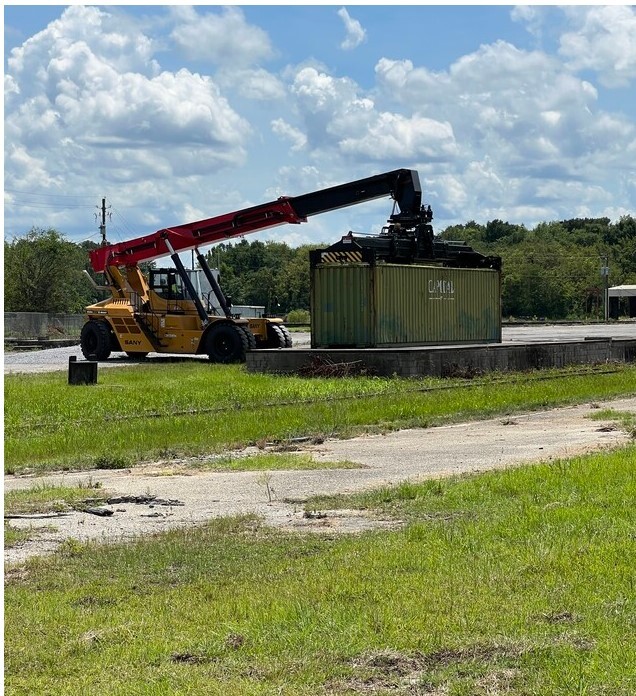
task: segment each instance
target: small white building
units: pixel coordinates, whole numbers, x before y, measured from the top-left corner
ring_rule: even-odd
[[[609,312],[609,317],[616,320],[621,314],[621,305],[626,307],[626,314],[631,318],[636,317],[636,285],[622,285],[608,288]],[[621,301],[624,297],[625,299]]]

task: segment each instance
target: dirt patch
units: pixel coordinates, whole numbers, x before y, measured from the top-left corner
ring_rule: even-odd
[[[444,649],[426,654],[418,652],[406,654],[395,651],[388,650],[365,653],[350,660],[347,666],[351,668],[352,676],[330,682],[325,689],[327,694],[425,694],[433,696],[441,696],[448,693],[448,686],[444,683],[440,684],[435,672],[454,665],[460,666],[469,663],[487,664],[498,659],[518,659],[529,651],[527,647],[511,645],[507,646],[478,644],[460,649]],[[493,670],[475,679],[475,690],[470,693],[495,695],[505,693],[518,674],[518,670],[511,668]]]

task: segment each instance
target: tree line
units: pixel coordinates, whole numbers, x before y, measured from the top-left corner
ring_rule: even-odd
[[[555,222],[542,222],[532,229],[495,219],[482,226],[474,221],[446,228],[440,236],[445,239],[464,240],[483,254],[500,256],[503,260],[502,279],[502,313],[504,317],[543,317],[551,319],[566,319],[603,318],[603,298],[605,285],[636,284],[636,219],[630,216],[622,216],[618,222],[612,223],[609,218],[579,218]],[[601,268],[608,268],[608,278],[601,275]]]
[[[624,216],[614,223],[607,218],[580,218],[555,222],[544,222],[531,229],[499,220],[488,221],[484,226],[474,221],[448,227],[439,234],[441,239],[465,241],[482,254],[502,256],[502,310],[504,317],[538,317],[552,319],[602,318],[605,277],[600,274],[603,267],[609,268],[609,285],[636,284],[636,218]],[[88,283],[84,270],[95,277],[88,260],[88,252],[97,246],[94,242],[72,243],[56,230],[35,228],[21,238],[4,243],[5,311],[21,312],[81,313],[85,306],[106,297]],[[293,310],[308,310],[310,306],[309,250],[325,245],[309,245],[293,248],[282,242],[243,241],[220,244],[206,252],[209,266],[219,268],[222,287],[234,305],[263,305],[268,313],[284,315]]]

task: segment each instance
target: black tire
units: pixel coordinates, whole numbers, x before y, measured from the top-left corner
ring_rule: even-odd
[[[206,352],[211,362],[223,363],[225,364],[245,361],[245,355],[249,348],[248,339],[241,327],[232,324],[224,323],[219,323],[212,327],[206,337]]]
[[[287,347],[285,335],[278,324],[267,324],[267,339],[266,348],[283,348]]]
[[[135,360],[143,360],[147,357],[148,353],[149,352],[138,352],[126,351],[126,354],[130,359]]]
[[[293,340],[291,334],[288,329],[284,326],[280,325],[282,326],[279,327],[284,336],[286,345],[284,346],[287,348],[292,348],[293,346]]]
[[[109,326],[105,321],[89,320],[82,328],[80,339],[80,345],[82,353],[86,359],[95,359],[99,361],[107,360],[111,353],[111,331]]]
[[[257,346],[256,338],[249,328],[243,326],[239,326],[239,327],[245,335],[247,339],[248,345],[248,350],[255,350]]]

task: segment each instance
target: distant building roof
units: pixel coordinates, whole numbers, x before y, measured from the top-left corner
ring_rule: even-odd
[[[608,288],[608,297],[636,297],[636,285],[622,285]]]

